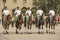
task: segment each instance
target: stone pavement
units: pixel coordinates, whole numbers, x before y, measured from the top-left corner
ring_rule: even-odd
[[[0,40],[60,40],[60,25],[57,25],[56,27],[56,31],[55,29],[56,33],[54,34],[49,34],[45,33],[46,28],[45,27],[44,25],[44,34],[33,33],[31,34],[24,34],[26,33],[22,34],[15,34],[15,28],[14,28],[10,26],[9,33],[11,34],[7,35],[2,34],[3,30],[1,23],[0,26]],[[33,32],[37,32],[37,28],[36,28],[33,26],[31,31]],[[22,29],[20,32],[24,32],[25,30],[23,26]]]

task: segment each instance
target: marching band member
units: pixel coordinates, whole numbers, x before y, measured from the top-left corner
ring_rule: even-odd
[[[52,8],[49,12],[50,22],[55,14],[55,12]],[[51,29],[51,33],[52,32],[56,30]],[[50,33],[50,29],[48,29],[49,31]]]
[[[32,11],[31,13],[30,7],[28,7],[26,13],[27,14],[25,14],[27,19],[25,20],[29,20],[29,16],[30,18]],[[32,31],[27,29],[25,29],[29,31],[28,32]],[[26,22],[27,24],[27,21]]]
[[[38,9],[36,13],[37,21],[37,25],[38,27],[40,17],[43,15],[43,11],[40,6],[39,8],[38,6]],[[44,31],[41,29],[39,29],[39,32]]]
[[[52,18],[55,14],[55,11],[51,9],[49,12],[49,14]]]
[[[26,12],[26,16],[28,14],[30,16],[32,12],[31,11],[29,7],[28,8]]]
[[[21,13],[21,10],[19,8],[18,6],[14,13],[15,15],[15,21],[17,21],[18,17]]]
[[[19,8],[18,6],[14,13],[15,17],[15,23],[17,21],[18,17],[21,13],[21,10]],[[19,31],[19,29],[16,29],[16,31]]]
[[[7,15],[9,15],[9,11],[6,6],[3,11],[3,15],[2,13],[3,17],[3,23]]]
[[[39,7],[36,13],[37,17],[38,15],[42,16],[43,12],[43,10]]]
[[[9,15],[9,9],[8,11],[7,7],[5,7],[2,13],[3,17],[3,23],[4,23],[7,15]],[[5,29],[4,28],[3,33],[6,33],[7,29]]]

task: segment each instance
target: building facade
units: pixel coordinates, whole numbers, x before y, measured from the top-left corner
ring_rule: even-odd
[[[34,6],[38,7],[38,6],[42,6],[43,10],[45,10],[46,11],[48,8],[50,8],[49,3],[50,3],[50,1],[52,1],[52,0],[49,1],[49,0],[0,0],[0,16],[2,14],[2,10],[4,8],[4,6],[7,6],[8,9],[9,9],[10,12],[10,15],[12,13],[12,9],[16,8],[18,5],[20,9],[23,7],[30,7],[30,8]],[[58,2],[60,2],[60,1],[53,1],[53,3],[50,4],[54,6],[55,5],[55,6],[60,6],[58,5]],[[58,7],[59,10],[59,7]],[[57,4],[56,3],[57,3]],[[55,4],[56,4],[56,5]],[[55,8],[55,7],[54,7]]]
[[[12,9],[17,7],[18,5],[20,9],[23,7],[33,7],[33,0],[0,0],[0,16],[2,13],[2,9],[5,7],[3,6],[7,6],[8,10],[9,8],[10,14],[12,13]]]

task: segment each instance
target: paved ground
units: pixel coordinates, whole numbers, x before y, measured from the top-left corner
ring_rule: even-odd
[[[55,29],[56,33],[54,34],[49,34],[45,33],[45,29],[46,29],[44,26],[44,34],[39,34],[35,33],[31,34],[15,34],[14,31],[15,33],[15,28],[10,27],[9,33],[11,34],[7,35],[2,34],[3,29],[1,23],[0,25],[0,40],[60,40],[60,25],[57,25],[56,27],[56,31]],[[37,29],[33,26],[31,31],[33,32],[37,32]],[[23,32],[25,31],[24,27],[22,27],[23,29],[20,31]]]

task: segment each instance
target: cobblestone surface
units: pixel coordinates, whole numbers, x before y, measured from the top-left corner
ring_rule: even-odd
[[[57,25],[56,28],[55,32],[57,33],[53,34],[49,34],[45,33],[46,28],[45,27],[44,25],[44,34],[33,33],[31,34],[24,34],[26,33],[22,34],[15,34],[15,27],[13,28],[14,27],[10,27],[9,32],[11,34],[7,35],[2,34],[3,30],[3,28],[1,24],[0,25],[0,40],[60,40],[60,25]],[[32,27],[32,31],[31,29],[32,32],[37,32],[37,27],[36,29],[33,25]],[[24,32],[25,30],[23,26],[22,29],[20,32]]]

